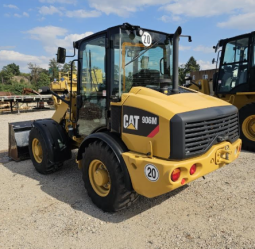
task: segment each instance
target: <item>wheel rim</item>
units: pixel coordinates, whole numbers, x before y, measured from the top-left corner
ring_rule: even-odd
[[[37,163],[41,163],[43,158],[43,154],[42,149],[40,142],[37,138],[34,138],[32,142],[32,150],[34,158],[35,159]]]
[[[89,177],[91,185],[93,189],[99,196],[104,197],[108,195],[110,191],[111,187],[111,181],[109,173],[105,165],[99,160],[96,159],[92,161],[91,162],[89,166]]]
[[[255,141],[255,115],[250,115],[252,116],[248,116],[243,122],[242,127],[242,131],[243,133],[249,140],[254,141]]]

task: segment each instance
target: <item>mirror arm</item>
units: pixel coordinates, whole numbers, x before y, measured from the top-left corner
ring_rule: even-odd
[[[74,49],[74,54],[71,56],[65,56],[68,57],[75,57],[76,53],[75,52],[75,46]]]
[[[182,37],[188,37],[188,42],[192,42],[192,37],[188,35],[179,35]]]

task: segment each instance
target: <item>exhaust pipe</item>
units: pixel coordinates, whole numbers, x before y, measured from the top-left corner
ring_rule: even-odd
[[[176,31],[173,37],[173,83],[172,94],[176,94],[179,93],[179,76],[178,72],[179,60],[179,38],[182,32],[182,28],[179,26]]]

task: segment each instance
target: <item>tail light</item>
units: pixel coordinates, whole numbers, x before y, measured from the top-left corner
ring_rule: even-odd
[[[241,150],[241,145],[240,143],[238,150],[239,153]]]
[[[174,169],[171,175],[171,179],[174,183],[175,182],[179,179],[181,171],[178,167],[177,169]]]
[[[196,171],[196,164],[193,164],[190,169],[190,175],[193,175]]]

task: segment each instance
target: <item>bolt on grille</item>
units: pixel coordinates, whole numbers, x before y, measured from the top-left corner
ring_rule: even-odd
[[[185,123],[185,155],[193,155],[205,152],[214,144],[218,143],[217,138],[219,136],[227,136],[227,140],[231,142],[235,140],[239,137],[238,115],[236,112],[235,114],[229,115],[223,117],[211,119],[203,121],[193,122],[189,122]]]

